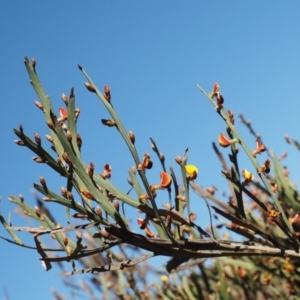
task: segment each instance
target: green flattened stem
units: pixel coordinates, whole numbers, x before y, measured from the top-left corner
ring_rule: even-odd
[[[279,193],[284,193],[284,195],[289,202],[290,206],[295,210],[293,211],[298,211],[299,209],[299,203],[296,202],[294,196],[297,192],[290,181],[290,180],[284,177],[283,169],[277,157],[271,151],[271,157],[273,162],[274,170],[276,181],[278,184],[278,189]]]
[[[72,163],[74,171],[83,183],[88,191],[92,193],[100,206],[106,211],[108,215],[112,217],[122,228],[126,228],[126,224],[120,214],[116,210],[113,204],[106,199],[96,186],[95,184],[88,175],[84,166],[82,162],[76,155],[71,148],[70,144],[65,135],[61,129],[57,129],[56,132],[57,136],[63,147],[67,153]]]
[[[161,158],[161,155],[157,146],[156,142],[150,137],[150,139],[152,143],[154,152],[156,153],[162,166],[164,172],[168,172],[166,170],[164,159]],[[169,201],[170,205],[172,204],[171,197],[171,190],[170,188],[166,189],[168,190]]]
[[[10,225],[12,224],[8,225],[3,216],[0,210],[0,221],[4,227],[12,237],[15,242],[20,245],[23,245],[23,243],[18,237],[13,230],[7,228],[8,226],[12,226]]]
[[[74,90],[72,87],[71,91],[70,96],[68,103],[68,121],[67,119],[68,125],[68,130],[70,131],[72,138],[72,145],[76,155],[80,160],[80,153],[76,140],[77,128],[76,130],[75,111],[75,99]]]
[[[78,66],[90,84],[93,86],[98,97],[102,102],[110,114],[113,120],[116,124],[116,126],[128,147],[135,162],[136,166],[140,165],[140,160],[134,145],[128,136],[128,134],[124,127],[122,123],[112,106],[105,98],[101,92],[97,88],[91,79],[82,67]],[[151,192],[150,186],[143,170],[140,170],[139,173],[140,176],[150,200],[152,206],[156,213],[156,217],[160,220],[163,227],[169,238],[174,242],[175,241],[171,234],[167,229],[160,216],[158,212],[157,206]]]
[[[43,106],[44,115],[47,122],[48,122],[52,123],[53,121],[51,117],[51,113],[54,113],[49,96],[47,96],[40,82],[36,72],[32,65],[30,61],[26,56],[24,61],[26,68],[30,78],[30,82]],[[56,151],[60,157],[64,151],[64,150],[55,133],[53,130],[49,130],[52,137],[54,146]]]
[[[187,163],[188,155],[187,156],[188,148],[185,152],[184,156],[182,160],[181,166],[182,178],[184,186],[185,192],[184,192],[186,200],[187,208],[188,217],[190,220],[190,209],[189,192],[189,182],[188,182],[186,174],[187,174],[186,171],[185,167]]]
[[[66,177],[69,175],[66,169],[65,169],[60,165],[57,162],[42,146],[39,146],[32,140],[26,135],[22,132],[16,129],[14,129],[14,133],[24,142],[26,147],[36,154],[47,164],[54,170],[62,176]]]
[[[235,127],[229,120],[227,116],[225,107],[223,107],[223,108],[219,113],[230,129],[232,133],[239,141],[239,143],[242,147],[246,153],[256,170],[259,170],[260,166],[258,162],[254,157],[251,152],[251,151],[246,144],[238,131]],[[267,178],[264,173],[258,173],[263,182],[271,197],[273,201],[275,206],[280,212],[284,223],[291,235],[291,236],[294,235],[294,231],[290,224],[280,203],[273,191],[271,186]],[[217,109],[217,106],[211,97],[198,85],[198,87],[203,94],[209,99],[213,106]],[[299,246],[299,242],[295,239],[292,240]]]

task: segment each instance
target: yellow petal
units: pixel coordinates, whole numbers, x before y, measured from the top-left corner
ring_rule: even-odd
[[[196,167],[192,165],[187,165],[186,164],[185,169],[188,174],[189,175],[191,176],[195,174],[195,173],[198,174],[198,170],[197,167]]]

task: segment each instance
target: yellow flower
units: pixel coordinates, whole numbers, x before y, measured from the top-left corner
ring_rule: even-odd
[[[198,171],[197,167],[196,167],[192,165],[186,165],[185,168],[186,171],[188,175],[189,175],[188,180],[193,180],[197,178]]]

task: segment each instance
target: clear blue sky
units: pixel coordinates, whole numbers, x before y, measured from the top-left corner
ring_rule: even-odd
[[[37,131],[43,138],[48,132],[41,113],[33,103],[37,98],[30,85],[23,62],[24,56],[35,57],[37,61],[37,70],[45,89],[50,96],[56,108],[63,106],[61,93],[68,94],[71,87],[75,86],[76,102],[82,111],[79,121],[79,131],[83,138],[83,159],[88,163],[93,160],[99,173],[106,162],[113,166],[112,181],[127,190],[127,170],[133,163],[124,144],[114,131],[101,125],[100,119],[109,117],[107,113],[93,94],[87,92],[83,86],[84,78],[77,67],[77,62],[82,65],[100,89],[107,83],[111,88],[114,107],[124,121],[125,127],[135,133],[139,152],[141,156],[147,151],[152,155],[156,167],[148,173],[151,180],[158,182],[159,167],[150,147],[149,137],[153,137],[166,157],[167,166],[172,165],[179,174],[174,157],[183,154],[185,148],[189,147],[189,162],[198,166],[200,172],[197,183],[205,187],[214,184],[226,189],[226,185],[220,174],[220,166],[212,151],[211,144],[224,129],[224,125],[208,101],[197,88],[197,83],[209,92],[214,82],[219,82],[227,108],[235,111],[237,124],[249,143],[254,146],[254,139],[238,121],[237,113],[243,112],[262,136],[267,145],[279,154],[287,150],[289,154],[287,164],[291,166],[293,180],[299,181],[296,150],[286,145],[282,136],[288,132],[292,137],[299,138],[299,130],[300,38],[299,1],[187,1],[104,1],[1,1],[0,2],[1,77],[1,108],[0,112],[1,144],[1,199],[0,208],[5,218],[15,209],[7,199],[9,195],[22,193],[29,204],[35,204],[32,194],[32,183],[38,181],[42,174],[57,192],[64,183],[51,170],[32,161],[33,154],[24,148],[18,147],[11,141],[15,139],[12,129],[22,123],[26,133],[31,136]],[[40,265],[36,252],[18,248],[0,240],[1,251],[0,268],[0,289],[5,287],[11,300],[26,299],[52,299],[50,292],[51,287],[64,291],[56,274],[61,271],[57,268],[46,273]],[[207,212],[200,199],[194,197],[193,209],[198,215],[198,223],[204,227],[208,224]],[[12,219],[14,225],[26,226],[26,221],[13,214]],[[252,170],[250,165],[241,152],[241,167]],[[51,209],[59,214],[60,208],[52,205]],[[0,234],[8,237],[4,229],[0,227]],[[166,202],[161,193],[158,203]],[[32,240],[25,236],[24,241],[33,244]],[[0,294],[4,300],[4,293],[1,289]]]

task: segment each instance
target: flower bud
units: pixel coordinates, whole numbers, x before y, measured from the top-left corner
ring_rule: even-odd
[[[75,122],[79,116],[80,112],[81,112],[79,108],[77,108],[73,111],[75,112],[75,117],[74,115],[75,118]]]
[[[119,206],[119,201],[116,199],[113,204],[114,204],[114,206],[117,212],[119,212],[119,208],[120,204]]]
[[[67,106],[68,102],[68,98],[63,92],[62,96],[62,100]]]
[[[61,187],[61,195],[65,198],[67,198],[67,189],[65,187]]]
[[[40,181],[41,185],[45,187],[46,186],[46,182],[44,178],[45,177],[40,176]]]
[[[84,83],[86,87],[88,90],[89,91],[95,93],[96,93],[96,91],[93,85],[89,83]]]
[[[19,196],[19,198],[22,204],[24,201],[24,197],[21,193]]]
[[[45,163],[45,160],[41,159],[43,158],[37,157],[33,157],[33,160],[38,163]]]
[[[82,140],[80,134],[77,133],[76,136],[76,141],[79,151],[81,148],[82,144]]]
[[[39,207],[35,206],[35,212],[38,218],[39,216],[40,218],[41,214]]]
[[[34,71],[37,71],[35,70],[36,66],[36,61],[34,57],[31,62],[31,66],[32,65]]]
[[[70,201],[74,201],[74,197],[72,193],[69,191],[67,193],[67,197]]]
[[[101,217],[102,215],[102,211],[100,207],[98,205],[96,209],[96,214]]]
[[[37,107],[43,111],[44,111],[44,107],[40,102],[36,100],[35,102],[34,102]]]
[[[14,140],[15,143],[20,146],[25,146],[26,145],[24,141],[20,140]]]
[[[106,126],[111,127],[117,126],[117,124],[115,123],[116,122],[110,119],[101,119],[102,124]]]
[[[182,158],[180,156],[176,156],[175,159],[175,160],[180,166],[182,163]]]
[[[133,132],[131,131],[130,130],[128,136],[130,140],[132,143],[133,145],[135,142],[135,136]]]
[[[110,92],[111,92],[109,87],[106,85],[104,87],[104,97],[109,103],[111,99],[111,95]]]
[[[37,134],[39,133],[34,133],[34,137],[36,142],[38,146],[41,146],[41,139],[39,135]]]
[[[55,131],[55,127],[53,123],[50,121],[45,122],[47,123],[48,127],[54,131]]]
[[[53,138],[49,135],[45,135],[46,139],[50,142],[53,143]]]
[[[72,142],[72,135],[70,131],[71,130],[67,130],[66,135],[67,140],[70,142]]]

